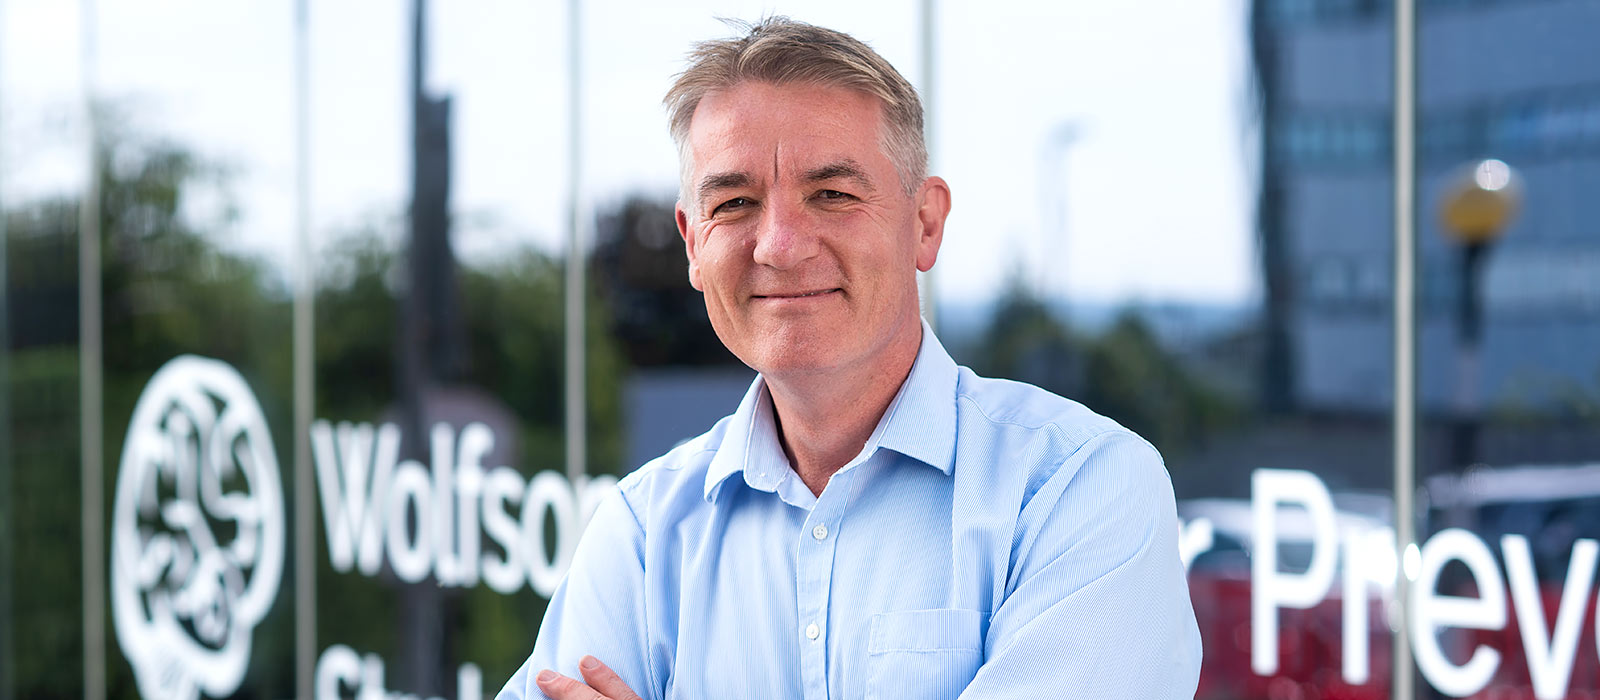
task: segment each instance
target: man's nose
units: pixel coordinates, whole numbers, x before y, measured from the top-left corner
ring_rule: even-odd
[[[790,269],[819,253],[820,245],[817,235],[808,221],[802,206],[787,203],[771,204],[764,209],[758,230],[753,260],[759,264],[779,269]]]

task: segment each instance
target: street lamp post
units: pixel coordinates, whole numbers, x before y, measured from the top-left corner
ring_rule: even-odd
[[[1477,462],[1477,447],[1482,401],[1479,384],[1481,374],[1480,361],[1483,333],[1482,271],[1490,249],[1516,214],[1521,202],[1521,182],[1516,173],[1503,161],[1491,159],[1478,162],[1463,170],[1442,197],[1440,211],[1443,230],[1460,248],[1457,305],[1457,378],[1450,455],[1452,466],[1462,470]]]
[[[1072,147],[1080,142],[1084,133],[1084,121],[1078,117],[1059,121],[1049,133],[1040,151],[1039,172],[1040,202],[1043,209],[1041,221],[1041,260],[1035,261],[1034,277],[1036,294],[1040,300],[1056,300],[1065,295],[1066,263],[1063,251],[1067,243],[1068,218],[1067,181],[1068,177],[1066,159]]]

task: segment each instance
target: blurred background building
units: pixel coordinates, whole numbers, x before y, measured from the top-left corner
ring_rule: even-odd
[[[1596,12],[1590,3],[1419,1],[1418,62],[1419,402],[1434,437],[1425,444],[1424,468],[1452,471],[1476,461],[1578,461],[1600,449],[1591,421],[1600,337],[1600,234],[1584,214],[1600,178],[1600,45],[1589,38]],[[1262,163],[1259,221],[1264,302],[1262,404],[1371,426],[1340,438],[1386,441],[1392,393],[1393,148],[1392,2],[1263,0],[1252,10],[1252,57],[1260,87]],[[1463,261],[1463,246],[1440,214],[1462,170],[1486,158],[1514,164],[1526,202],[1470,271]],[[1483,453],[1451,445],[1450,425],[1464,411],[1487,415],[1486,433],[1474,440]],[[1470,339],[1464,336],[1463,305],[1482,317]],[[1474,345],[1469,367],[1462,367],[1463,344]]]
[[[1578,212],[1600,182],[1600,148],[1595,125],[1600,113],[1600,46],[1589,37],[1594,9],[1586,3],[1429,0],[1419,3],[1419,182],[1423,344],[1421,397],[1425,408],[1442,411],[1452,403],[1459,255],[1437,212],[1448,181],[1464,165],[1489,157],[1514,163],[1524,179],[1528,199],[1522,216],[1507,230],[1484,271],[1485,345],[1481,369],[1488,402],[1509,401],[1532,409],[1559,410],[1570,388],[1595,381],[1594,348],[1600,347],[1600,235]],[[1317,410],[1385,411],[1390,400],[1389,337],[1391,242],[1383,233],[1391,216],[1392,103],[1390,3],[1272,1],[1259,4],[1252,39],[1263,90],[1263,246],[1265,278],[1278,287],[1267,297],[1285,300],[1283,344],[1268,355],[1288,368],[1273,400]]]

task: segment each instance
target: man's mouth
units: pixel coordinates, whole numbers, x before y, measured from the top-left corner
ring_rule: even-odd
[[[836,292],[843,291],[839,288],[830,288],[811,291],[790,293],[785,293],[761,295],[752,295],[758,299],[794,299],[814,297]]]

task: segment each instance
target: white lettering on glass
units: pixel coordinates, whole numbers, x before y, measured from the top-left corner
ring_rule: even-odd
[[[1439,630],[1451,628],[1489,630],[1503,629],[1507,616],[1505,587],[1489,548],[1478,537],[1463,529],[1452,528],[1436,533],[1422,547],[1419,577],[1412,589],[1411,632],[1415,657],[1422,674],[1434,688],[1452,696],[1464,697],[1484,689],[1500,663],[1500,654],[1495,650],[1479,645],[1464,664],[1458,666],[1449,660],[1440,644]],[[1436,590],[1441,572],[1450,561],[1459,561],[1465,565],[1479,593],[1478,597],[1443,595]]]
[[[229,697],[238,689],[248,666],[253,630],[266,615],[277,594],[283,566],[285,524],[279,471],[267,422],[249,386],[233,367],[218,360],[186,355],[173,358],[151,377],[135,406],[127,431],[115,489],[111,538],[111,602],[115,632],[143,697],[194,700],[202,693],[212,697]]]
[[[417,695],[388,690],[385,686],[385,664],[377,654],[368,653],[363,656],[347,645],[337,644],[326,648],[318,660],[314,670],[314,700],[341,700],[352,696],[361,700],[421,700]],[[481,670],[474,663],[464,663],[457,669],[456,700],[479,700],[483,699]],[[437,696],[426,700],[446,700]]]
[[[1253,535],[1251,605],[1252,670],[1259,675],[1273,675],[1278,667],[1278,609],[1283,608],[1308,609],[1323,600],[1333,582],[1338,549],[1335,513],[1331,497],[1322,482],[1309,472],[1288,470],[1258,469],[1252,475],[1252,515]],[[1309,518],[1313,535],[1310,563],[1303,574],[1278,571],[1278,510],[1280,506],[1297,506],[1304,509]]]
[[[1566,696],[1578,645],[1581,625],[1594,576],[1600,545],[1589,539],[1578,539],[1573,548],[1553,631],[1548,634],[1542,597],[1536,580],[1531,552],[1526,538],[1519,535],[1507,535],[1502,538],[1502,547],[1519,629],[1535,694],[1539,700],[1558,700]]]
[[[413,460],[397,462],[402,433],[395,424],[371,425],[315,421],[310,432],[330,560],[336,571],[376,576],[386,560],[399,579],[416,583],[432,576],[441,587],[471,587],[483,582],[497,592],[510,594],[527,585],[545,598],[552,594],[568,568],[580,533],[603,498],[617,482],[610,476],[583,477],[575,484],[558,471],[541,471],[528,480],[511,467],[484,464],[495,445],[494,431],[482,423],[469,423],[457,432],[450,424],[436,423],[429,431],[429,466]],[[547,534],[547,514],[555,528]]]

